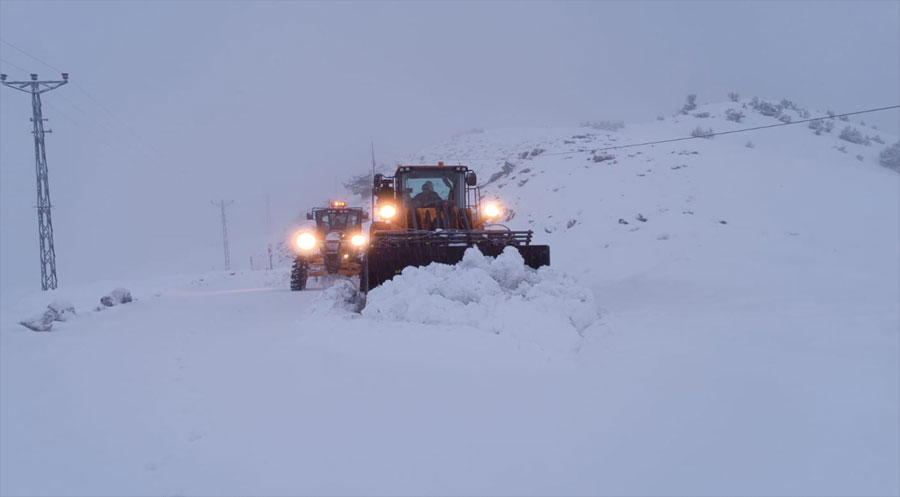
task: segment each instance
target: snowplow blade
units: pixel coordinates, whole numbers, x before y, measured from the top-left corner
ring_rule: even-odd
[[[407,266],[425,266],[432,263],[455,264],[461,261],[468,246],[426,245],[418,246],[392,246],[370,247],[363,262],[362,273],[360,279],[360,290],[365,293],[397,275]],[[495,257],[501,254],[507,246],[512,246],[517,249],[523,258],[526,265],[536,269],[550,264],[550,251],[548,245],[507,245],[486,244],[476,245],[485,256]]]

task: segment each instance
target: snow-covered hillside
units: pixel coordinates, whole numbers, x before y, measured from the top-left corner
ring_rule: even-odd
[[[551,245],[552,269],[529,273],[509,257],[490,262],[471,254],[461,267],[410,270],[372,293],[362,315],[334,306],[341,287],[289,293],[283,271],[221,273],[59,290],[56,295],[74,302],[80,314],[47,333],[32,333],[16,323],[50,299],[44,294],[4,308],[0,325],[0,494],[109,495],[484,494],[625,495],[897,495],[900,485],[900,175],[876,164],[882,144],[852,144],[837,137],[846,125],[890,144],[897,139],[858,123],[837,121],[832,131],[817,133],[806,124],[652,146],[600,151],[607,147],[686,136],[698,127],[718,132],[779,122],[745,101],[703,105],[684,114],[609,132],[593,128],[492,130],[467,133],[407,158],[406,163],[460,162],[477,170],[484,195],[500,199],[508,209],[507,226],[533,229],[538,242]],[[91,311],[100,293],[120,284],[130,285],[138,301],[97,312]],[[732,107],[745,115],[740,123],[725,119]],[[798,121],[805,112],[798,107],[781,109]],[[441,285],[440,277],[466,284]]]

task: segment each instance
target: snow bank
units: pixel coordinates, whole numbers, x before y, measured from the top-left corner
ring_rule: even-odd
[[[61,299],[57,299],[50,303],[47,307],[45,311],[30,318],[21,321],[18,323],[34,331],[51,331],[54,322],[58,321],[63,322],[67,321],[70,316],[75,315],[75,307],[69,302]]]
[[[576,285],[572,279],[548,266],[535,270],[526,265],[516,249],[509,247],[497,258],[486,257],[473,247],[467,250],[462,261],[456,265],[434,264],[424,267],[408,267],[398,276],[369,292],[363,316],[367,317],[434,325],[464,325],[554,348],[574,349],[580,344],[582,332],[599,319],[591,290]]]
[[[129,303],[133,301],[133,298],[130,291],[124,288],[116,288],[100,299],[101,304],[106,307],[112,307],[121,304]]]
[[[359,312],[364,303],[362,294],[358,291],[356,283],[348,279],[338,278],[333,281],[331,285],[325,288],[316,298],[311,308],[311,314],[318,315],[326,315],[351,313],[355,313]]]

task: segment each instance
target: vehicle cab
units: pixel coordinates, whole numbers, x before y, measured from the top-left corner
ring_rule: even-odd
[[[436,165],[399,165],[393,177],[375,174],[373,195],[378,219],[373,223],[372,230],[393,230],[404,229],[423,230],[448,229],[467,230],[478,229],[488,221],[499,217],[501,211],[496,204],[482,205],[476,174],[465,166],[446,166],[441,161]]]

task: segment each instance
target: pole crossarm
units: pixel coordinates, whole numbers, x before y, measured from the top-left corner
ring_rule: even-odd
[[[68,83],[67,79],[66,81],[3,81],[2,84],[8,87],[28,93],[44,93],[55,89]]]
[[[62,80],[38,80],[37,74],[31,74],[31,80],[15,81],[7,81],[7,74],[0,74],[0,84],[21,91],[28,93],[44,93],[58,88],[68,83],[69,79],[68,73],[62,73]]]

